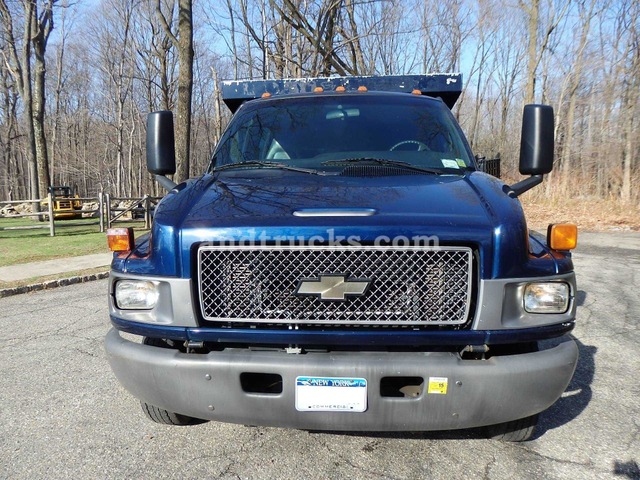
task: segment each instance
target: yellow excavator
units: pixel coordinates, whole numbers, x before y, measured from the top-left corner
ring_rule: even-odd
[[[54,219],[76,219],[82,217],[82,203],[79,198],[79,196],[71,186],[49,186],[48,190],[53,199],[53,207]],[[48,200],[44,200],[42,203],[43,208],[48,208]]]

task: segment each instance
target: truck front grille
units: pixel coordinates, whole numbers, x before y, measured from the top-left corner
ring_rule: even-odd
[[[283,246],[255,246],[223,245],[200,247],[198,253],[198,280],[201,309],[204,320],[213,321],[282,324],[375,325],[461,325],[468,320],[472,288],[472,250],[466,247]],[[365,292],[345,293],[343,299],[322,299],[320,282],[323,276],[342,277],[351,285],[368,285]],[[305,295],[296,294],[302,281],[310,285],[315,294]]]

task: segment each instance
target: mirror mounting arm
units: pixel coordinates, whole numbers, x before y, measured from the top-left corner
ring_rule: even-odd
[[[509,197],[513,198],[517,197],[523,193],[538,185],[543,182],[543,175],[534,175],[519,182],[509,187],[507,193]]]
[[[170,191],[174,189],[177,185],[177,184],[167,177],[163,175],[154,175],[155,179],[162,187],[168,191]]]

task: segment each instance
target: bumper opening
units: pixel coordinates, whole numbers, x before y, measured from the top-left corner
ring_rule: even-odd
[[[422,394],[424,383],[423,377],[417,377],[400,376],[396,377],[383,377],[380,382],[380,396],[383,397],[410,398],[414,398],[418,397]]]
[[[270,394],[274,395],[281,394],[283,390],[283,385],[282,376],[278,374],[264,373],[244,372],[240,374],[240,381],[242,390],[247,393],[266,394]]]

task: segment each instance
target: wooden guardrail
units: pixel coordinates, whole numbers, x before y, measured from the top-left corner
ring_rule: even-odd
[[[113,223],[124,221],[143,221],[145,230],[150,228],[154,209],[161,197],[153,197],[146,195],[140,198],[136,197],[113,197],[106,193],[102,193],[94,197],[85,197],[69,199],[62,197],[56,197],[49,194],[44,199],[0,201],[0,210],[7,206],[14,207],[19,205],[28,204],[34,205],[31,212],[4,214],[0,213],[0,219],[7,218],[13,218],[36,217],[41,219],[43,223],[39,224],[10,227],[0,227],[0,230],[11,229],[33,229],[48,228],[51,236],[55,236],[56,226],[61,227],[66,226],[65,222],[57,222],[55,218],[56,212],[54,207],[56,200],[67,200],[97,203],[97,207],[93,209],[87,209],[77,210],[76,213],[86,215],[95,218],[97,213],[100,232],[104,232],[106,228],[110,228]],[[119,205],[123,202],[130,202],[130,206],[124,208]],[[77,221],[68,225],[78,225]]]
[[[142,198],[120,197],[113,197],[109,194],[104,194],[104,202],[107,213],[106,218],[107,228],[111,228],[112,224],[118,221],[135,221],[139,219],[143,220],[145,225],[145,229],[149,229],[151,225],[152,216],[157,204],[162,197],[153,197],[145,194]],[[114,203],[120,203],[124,201],[131,204],[127,207],[114,207]],[[130,218],[123,218],[130,213]]]
[[[47,224],[19,227],[7,227],[10,228],[21,228],[26,229],[49,228],[50,232],[50,236],[55,236],[55,225],[53,213],[53,208],[52,195],[48,194],[46,198],[33,200],[27,200],[5,201],[0,202],[0,209],[3,205],[7,206],[25,204],[34,204],[36,206],[31,213],[20,213],[8,215],[4,215],[0,214],[0,218],[12,218],[35,217],[41,217],[39,218],[47,217]],[[41,209],[42,203],[48,200],[47,210],[43,211]]]

